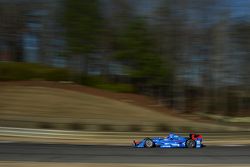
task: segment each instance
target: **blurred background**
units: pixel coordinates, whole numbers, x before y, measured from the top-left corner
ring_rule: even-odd
[[[176,125],[185,129],[191,129],[199,124],[192,125],[188,120],[217,124],[242,126],[249,126],[250,118],[250,0],[244,0],[152,0],[10,0],[0,0],[0,100],[1,126],[34,127],[33,123],[40,128],[65,128],[65,123],[72,129],[86,129],[90,126],[100,124],[100,130],[121,130],[125,124],[129,126],[129,131],[140,131],[139,125],[154,125],[161,130],[165,130]],[[115,124],[119,127],[114,129],[110,126]],[[204,124],[204,128],[209,127]]]

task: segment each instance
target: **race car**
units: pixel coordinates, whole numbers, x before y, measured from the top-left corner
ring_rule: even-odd
[[[190,134],[189,137],[184,137],[177,135],[173,133],[171,133],[166,137],[160,137],[146,138],[138,142],[134,141],[134,147],[139,148],[150,148],[154,147],[167,148],[200,148],[203,146],[202,141],[202,136],[198,134]]]

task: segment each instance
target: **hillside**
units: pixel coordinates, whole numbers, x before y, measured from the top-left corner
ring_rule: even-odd
[[[157,126],[163,129],[178,130],[182,129],[187,130],[231,130],[235,128],[207,123],[196,122],[157,111],[139,105],[140,103],[154,103],[149,98],[137,95],[113,93],[77,85],[69,84],[62,84],[54,82],[35,82],[20,82],[0,83],[0,112],[1,116],[0,120],[2,125],[13,126],[23,126],[32,127],[39,123],[50,124],[47,128],[50,126],[62,128],[65,128],[66,124],[75,123],[89,126],[88,129],[97,129],[93,127],[97,125],[100,127],[109,129],[111,127],[116,130],[129,130],[128,126],[136,129],[137,126],[145,130],[154,131]],[[143,97],[145,101],[143,102]]]

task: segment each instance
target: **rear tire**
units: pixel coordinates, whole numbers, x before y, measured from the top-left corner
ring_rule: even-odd
[[[145,141],[145,146],[146,148],[150,148],[154,147],[154,143],[150,138],[146,138]]]
[[[188,148],[195,148],[196,144],[196,142],[194,140],[190,139],[189,138],[186,142],[187,149]]]

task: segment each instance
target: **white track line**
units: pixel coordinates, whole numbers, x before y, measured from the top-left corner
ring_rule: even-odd
[[[14,141],[0,141],[0,145],[1,144],[14,143],[16,142]]]
[[[226,145],[222,145],[220,146],[227,147],[242,147],[247,145],[237,144],[224,144]]]

